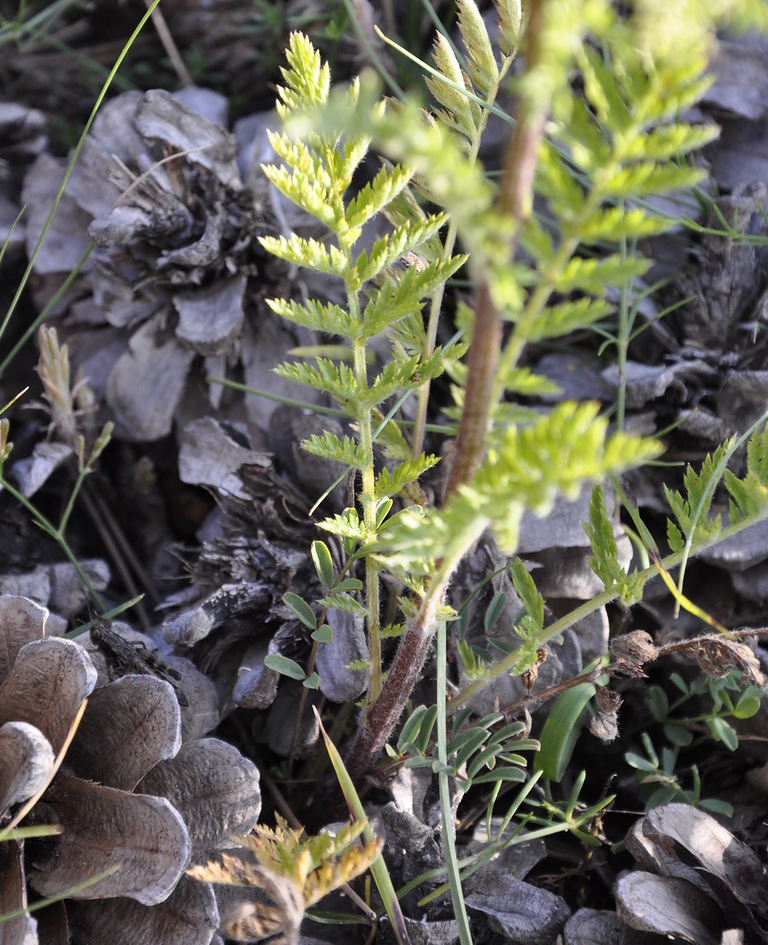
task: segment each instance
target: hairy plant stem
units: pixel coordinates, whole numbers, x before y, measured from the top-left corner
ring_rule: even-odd
[[[422,600],[417,612],[408,624],[378,699],[366,711],[363,721],[348,757],[347,766],[352,779],[358,783],[365,777],[389,738],[419,677],[438,624],[438,614],[452,574],[466,551],[481,535],[486,524],[480,518],[464,537],[464,541],[455,543],[455,553],[443,559]]]
[[[465,554],[480,536],[486,525],[484,519],[479,519],[460,542],[455,542],[449,556],[439,562],[437,573],[430,583],[415,615],[407,624],[390,671],[375,703],[371,700],[349,752],[349,772],[357,783],[369,772],[398,722],[422,669],[437,628],[437,617],[453,572]],[[465,400],[456,452],[446,491],[447,497],[470,478],[482,460],[494,399],[498,353],[501,346],[502,324],[500,314],[492,298],[488,272],[483,271],[481,262]],[[533,181],[539,145],[543,134],[548,108],[544,102],[522,95],[519,103],[518,118],[510,139],[500,191],[499,206],[519,223],[531,210]],[[538,67],[543,50],[539,34],[545,25],[543,7],[549,0],[537,0],[531,6],[526,38],[527,46],[526,67],[528,71]],[[514,235],[508,247],[508,258],[512,258],[515,246]]]
[[[482,460],[492,411],[502,392],[500,381],[503,376],[497,369],[502,337],[502,321],[500,313],[493,300],[488,274],[481,271],[477,292],[474,325],[469,357],[465,401],[455,453],[446,488],[446,498],[470,478]],[[542,138],[548,111],[540,102],[527,100],[523,94],[520,99],[516,124],[510,137],[499,193],[499,209],[510,216],[516,224],[508,246],[508,257],[510,261],[514,255],[518,225],[530,215],[533,198],[533,184],[539,146]],[[543,8],[548,0],[539,0],[531,4],[526,39],[526,72],[538,67],[542,52],[540,36],[544,21]],[[525,344],[525,333],[516,331],[521,347]]]
[[[365,342],[356,341],[353,345],[355,373],[358,389],[363,396],[365,405],[358,411],[357,418],[363,465],[361,475],[363,517],[366,534],[374,538],[376,532],[375,473],[373,455],[372,421],[371,408],[366,397],[368,386]],[[382,682],[379,583],[379,572],[369,555],[365,560],[365,577],[368,643],[370,666],[368,698],[370,705],[376,701],[381,690]],[[350,314],[359,316],[359,306],[356,294],[348,289],[348,302]]]

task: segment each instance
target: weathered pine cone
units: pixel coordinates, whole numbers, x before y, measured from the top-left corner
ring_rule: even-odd
[[[303,460],[290,454],[278,466],[279,457],[251,449],[244,430],[209,418],[190,423],[183,432],[179,463],[180,476],[183,482],[208,487],[218,502],[203,530],[206,539],[190,568],[191,585],[166,600],[164,607],[169,613],[162,630],[166,641],[177,651],[183,651],[227,692],[229,700],[240,708],[268,711],[265,737],[272,751],[284,756],[297,749],[293,742],[299,702],[287,683],[280,688],[280,676],[264,663],[269,654],[280,654],[305,665],[311,648],[308,629],[299,623],[281,598],[289,590],[313,602],[321,593],[309,555],[310,542],[320,534],[305,511],[337,474],[337,470],[321,462],[306,471],[315,488],[306,492],[299,476]],[[320,689],[310,697],[320,707],[324,699],[338,703],[355,701],[365,689],[366,673],[349,665],[368,656],[362,620],[355,614],[330,611],[326,618],[333,631],[333,641],[318,648],[316,661]],[[329,425],[323,417],[315,428],[295,424],[315,420],[292,411],[279,416],[295,451],[301,439]],[[305,710],[298,754],[309,751],[320,734],[311,712]]]
[[[61,833],[39,839],[11,840],[0,845],[0,915],[27,906],[27,885],[40,897],[65,896],[33,917],[27,914],[2,926],[2,945],[21,945],[35,939],[44,945],[113,943],[116,927],[125,945],[209,945],[220,922],[213,888],[185,877],[184,869],[231,845],[231,836],[248,832],[257,820],[261,805],[258,772],[235,748],[211,737],[182,743],[180,708],[170,684],[152,676],[125,676],[97,688],[97,672],[85,648],[72,641],[44,635],[47,611],[26,598],[0,596],[0,827],[12,823],[21,805],[46,788],[19,826],[60,825]],[[56,756],[61,752],[83,699],[89,702],[59,770],[47,786]]]
[[[671,803],[654,809],[635,823],[626,839],[626,846],[637,862],[637,868],[622,874],[615,883],[616,913],[582,908],[567,922],[563,935],[564,945],[602,945],[609,942],[661,942],[670,940],[695,942],[699,945],[721,945],[726,942],[767,942],[766,923],[768,916],[765,899],[766,868],[752,849],[705,812],[687,804]]]
[[[161,90],[125,93],[106,103],[95,120],[35,266],[36,302],[42,306],[79,263],[92,239],[96,246],[56,314],[64,315],[59,330],[68,342],[73,363],[86,376],[99,404],[106,402],[119,438],[137,441],[155,440],[169,434],[175,422],[217,410],[229,396],[219,384],[205,385],[204,376],[224,377],[235,371],[240,382],[295,395],[292,385],[268,373],[295,341],[263,302],[268,295],[286,295],[287,266],[261,249],[257,235],[275,230],[275,204],[259,163],[272,157],[258,120],[242,123],[240,141],[226,130],[226,100],[207,90],[191,89],[173,95]],[[67,164],[44,153],[26,176],[23,196],[30,209],[27,236],[28,250],[39,236]]]

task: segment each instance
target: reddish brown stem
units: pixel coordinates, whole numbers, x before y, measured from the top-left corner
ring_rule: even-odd
[[[435,612],[444,595],[436,594],[432,588],[425,601],[431,601],[431,606],[423,606],[409,624],[402,638],[396,655],[377,700],[367,711],[349,754],[346,764],[350,775],[355,783],[361,783],[372,767],[390,736],[418,679],[436,628]]]
[[[463,483],[468,482],[483,458],[490,416],[493,408],[497,364],[502,342],[502,318],[492,299],[489,283],[483,272],[478,283],[475,308],[475,319],[469,357],[465,399],[455,453],[445,492],[446,499]],[[533,184],[539,147],[546,121],[547,110],[521,97],[515,126],[510,136],[500,188],[498,204],[501,212],[510,215],[516,224],[508,249],[508,259],[513,259],[518,225],[531,214]],[[540,36],[542,25],[544,0],[531,3],[526,39],[527,46],[526,69],[529,73],[538,66],[542,55]]]

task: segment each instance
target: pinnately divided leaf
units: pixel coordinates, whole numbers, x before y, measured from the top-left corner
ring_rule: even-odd
[[[433,97],[444,108],[436,110],[441,124],[471,142],[475,139],[480,114],[478,106],[470,100],[463,90],[467,89],[467,83],[459,62],[449,43],[439,32],[433,45],[432,55],[436,69],[442,78],[428,77],[424,80]]]
[[[347,226],[351,229],[360,227],[377,214],[406,187],[412,176],[412,171],[399,165],[393,168],[383,166],[372,181],[364,186],[361,190],[348,204],[345,216]]]
[[[338,249],[332,245],[328,247],[312,238],[305,239],[294,234],[287,241],[284,236],[276,237],[259,237],[259,241],[265,250],[289,263],[311,269],[318,272],[329,274],[336,274],[340,268],[344,268],[344,260],[339,255]]]
[[[328,176],[323,172],[316,183],[309,184],[310,178],[298,169],[292,173],[285,165],[264,165],[262,168],[265,175],[276,188],[288,199],[319,220],[335,232],[339,229],[343,216],[343,211],[333,190],[323,189],[322,182]],[[294,156],[293,164],[299,163],[299,158]],[[268,244],[263,244],[269,251],[273,251]]]
[[[411,253],[434,236],[445,223],[448,218],[443,214],[433,214],[418,222],[407,222],[395,228],[393,232],[376,240],[369,253],[364,251],[356,258],[351,278],[352,284],[358,288],[398,261],[407,253]]]
[[[326,303],[313,299],[308,299],[302,303],[281,298],[267,299],[267,304],[273,312],[291,322],[313,330],[337,335],[351,340],[357,337],[359,329],[359,322],[351,317],[344,309],[333,303]]]
[[[396,281],[388,280],[371,298],[363,311],[361,338],[372,338],[401,319],[420,310],[422,303],[415,300],[422,299],[453,275],[466,262],[467,256],[455,256],[446,261],[436,261],[421,269],[410,267]]]
[[[615,307],[606,301],[589,297],[584,297],[576,300],[563,302],[548,306],[541,312],[528,336],[528,341],[533,342],[546,338],[559,337],[573,331],[587,326],[609,315]]]
[[[355,520],[350,516],[341,514],[337,514],[318,523],[318,527],[343,539],[363,543],[366,539],[366,535],[364,526],[362,522]]]
[[[360,444],[347,435],[341,438],[328,431],[324,431],[322,435],[315,434],[309,439],[302,441],[302,448],[313,455],[320,456],[330,460],[342,463],[355,469],[362,469],[365,464],[365,458]]]
[[[724,479],[726,487],[732,498],[730,514],[730,521],[735,524],[741,516],[754,515],[764,515],[768,506],[768,430],[752,435],[747,447],[747,470],[745,476],[739,480],[730,470],[725,470]]]
[[[721,445],[716,451],[706,457],[698,474],[689,464],[684,475],[685,498],[678,490],[673,491],[664,485],[665,494],[677,521],[677,526],[668,519],[667,537],[672,551],[680,551],[687,539],[706,543],[714,539],[721,529],[721,518],[719,514],[709,520],[709,512],[715,489],[719,480],[717,469],[723,458],[728,445]]]
[[[439,457],[431,455],[423,455],[416,460],[409,460],[399,463],[392,471],[385,467],[376,478],[374,495],[378,499],[387,496],[395,496],[408,484],[415,481],[427,470],[431,468],[439,462]]]
[[[495,0],[496,11],[499,17],[499,25],[500,33],[499,42],[501,50],[505,56],[513,55],[519,42],[523,17],[522,4],[521,0]]]
[[[591,568],[603,583],[607,591],[618,594],[623,605],[627,607],[633,606],[642,598],[643,586],[642,578],[636,571],[628,575],[618,559],[618,552],[612,524],[608,517],[605,504],[605,496],[602,485],[594,487],[590,508],[590,522],[584,524],[585,533],[590,541],[593,556],[589,562]]]
[[[349,402],[354,402],[357,396],[357,386],[354,374],[348,366],[342,363],[338,365],[326,358],[316,358],[314,367],[308,364],[300,363],[283,363],[274,369],[277,375],[286,379],[325,391],[333,396],[344,409]]]
[[[319,53],[308,38],[300,32],[294,32],[290,35],[286,58],[289,68],[281,67],[281,73],[286,85],[278,87],[279,102],[277,108],[279,115],[284,116],[292,111],[306,109],[323,104],[327,100],[330,87],[330,71],[327,63],[323,64]]]
[[[440,510],[432,509],[415,513],[407,509],[397,515],[398,524],[380,535],[376,549],[387,552],[385,560],[408,568],[418,559],[446,556],[469,535],[478,535],[488,524],[492,527],[502,548],[512,554],[517,546],[519,525],[524,508],[541,515],[549,513],[557,494],[575,499],[582,484],[647,461],[660,453],[658,442],[620,433],[607,436],[607,419],[598,416],[598,404],[563,402],[528,427],[511,426],[504,431],[470,482],[455,493]]]
[[[612,254],[599,259],[575,257],[571,259],[562,272],[556,275],[554,286],[558,292],[564,294],[575,291],[581,291],[600,297],[608,285],[621,285],[624,281],[641,276],[645,273],[649,265],[648,261],[640,257],[623,257],[619,254]]]
[[[428,359],[422,359],[417,356],[389,362],[371,384],[366,399],[371,406],[379,404],[394,394],[420,387],[424,382],[440,375],[443,370],[441,349],[437,349]],[[362,395],[357,396],[362,400]]]
[[[473,0],[458,0],[458,26],[468,54],[466,70],[475,88],[486,97],[491,90],[495,91],[499,78],[499,72],[491,42],[483,19]]]

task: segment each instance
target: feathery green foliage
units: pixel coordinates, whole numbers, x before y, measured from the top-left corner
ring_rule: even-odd
[[[629,608],[642,598],[643,580],[636,570],[629,575],[620,564],[613,526],[608,517],[605,504],[605,495],[602,486],[595,486],[590,507],[590,522],[584,524],[585,532],[590,542],[593,554],[589,565],[603,583],[606,590],[616,594],[623,605]]]
[[[764,516],[768,507],[768,431],[764,430],[751,438],[747,447],[747,467],[745,476],[739,480],[729,469],[724,472],[724,483],[732,499],[729,516],[731,523],[735,524],[744,517]]]
[[[685,499],[679,491],[673,491],[665,486],[665,495],[680,527],[669,519],[667,525],[667,537],[670,547],[675,552],[683,549],[686,539],[692,538],[695,530],[697,541],[710,543],[721,530],[721,519],[718,514],[708,521],[708,513],[718,479],[713,473],[722,460],[726,452],[726,446],[721,446],[712,454],[706,457],[702,465],[701,472],[696,472],[689,464],[684,475]]]
[[[346,464],[360,474],[359,505],[320,523],[340,540],[348,564],[365,561],[364,606],[350,593],[330,588],[320,606],[366,612],[371,658],[369,702],[349,759],[355,777],[365,774],[397,723],[438,625],[455,616],[442,600],[455,567],[487,527],[505,551],[515,552],[523,513],[548,514],[557,496],[575,497],[585,482],[598,482],[659,455],[658,443],[612,432],[594,404],[561,403],[544,415],[505,401],[511,394],[552,394],[552,384],[519,364],[526,345],[580,331],[613,314],[614,298],[648,270],[648,261],[626,249],[676,222],[651,209],[648,198],[691,186],[703,176],[686,158],[717,134],[716,129],[688,124],[678,116],[704,93],[712,18],[690,17],[682,47],[642,29],[654,0],[620,13],[608,0],[551,0],[542,4],[522,75],[515,80],[521,133],[511,139],[508,167],[498,192],[477,161],[482,134],[525,30],[519,3],[498,0],[501,40],[494,46],[473,0],[459,0],[457,25],[467,53],[463,58],[443,36],[437,37],[426,81],[435,102],[429,122],[411,101],[384,104],[366,81],[332,96],[326,74],[308,40],[292,37],[285,79],[294,92],[314,81],[318,92],[280,97],[287,130],[273,139],[284,167],[267,170],[279,190],[327,227],[329,239],[320,241],[293,236],[262,240],[266,247],[291,262],[341,280],[347,304],[273,300],[272,309],[297,324],[344,339],[351,356],[282,365],[279,374],[329,393],[353,422],[354,438],[323,435],[305,445],[314,453]],[[518,647],[491,667],[462,639],[457,648],[471,682],[452,702],[453,736],[446,735],[446,705],[417,706],[388,753],[411,766],[427,766],[438,774],[447,836],[451,830],[446,778],[469,784],[523,780],[522,756],[511,750],[512,729],[493,735],[494,719],[467,725],[460,708],[490,677],[528,672],[576,614],[544,628],[544,602],[521,562],[510,569],[525,612],[514,628]],[[440,508],[430,507],[413,490],[436,459],[421,452],[430,381],[447,369],[456,401],[450,416],[479,427],[470,459]],[[460,306],[456,323],[482,347],[495,318],[508,324],[475,368],[460,363],[461,347],[435,347],[444,284],[465,260],[453,254],[460,238],[479,294],[475,312]],[[684,478],[687,497],[667,492],[677,524],[669,523],[673,556],[716,539],[721,522],[706,522],[715,475],[724,469],[724,452]],[[606,586],[593,609],[615,597],[628,606],[638,601],[653,569],[627,574],[621,565],[601,488],[595,490],[586,529],[593,551],[592,568]],[[562,778],[578,735],[579,719],[598,690],[590,677],[559,696],[537,764],[550,779]],[[733,522],[761,516],[765,505],[765,442],[753,441],[745,479],[726,476]],[[393,574],[411,594],[398,602],[406,622],[388,677],[382,683],[379,573]],[[417,392],[417,424],[410,444],[393,413],[380,423],[386,400]],[[351,196],[352,174],[371,143],[388,159],[369,184]],[[559,817],[586,842],[595,842],[575,813],[580,781],[564,811],[546,801],[546,824]],[[451,891],[463,945],[471,942],[458,871],[448,863]],[[391,229],[355,255],[362,226],[381,213]],[[383,333],[390,341],[390,359],[369,373],[370,341]],[[373,423],[385,455],[397,465],[374,468]],[[333,568],[315,553],[315,566],[326,589]],[[418,198],[439,206],[440,213],[426,213]],[[403,494],[405,507],[394,507],[392,497]],[[517,245],[527,255],[524,263],[514,258]],[[427,325],[421,311],[430,297]]]
[[[510,553],[516,549],[520,521],[524,511],[530,509],[542,516],[549,511],[556,496],[575,497],[584,481],[595,480],[632,464],[644,462],[658,455],[659,447],[652,442],[618,433],[607,437],[607,420],[597,417],[597,405],[566,402],[528,427],[507,427],[471,481],[450,498],[442,509],[413,510],[400,516],[398,525],[381,536],[376,547],[382,561],[400,568],[411,568],[426,557],[449,557],[471,544],[488,526],[492,528],[501,546]]]
[[[377,501],[397,493],[437,462],[435,457],[417,457],[376,475],[373,454],[374,411],[391,397],[420,387],[443,371],[445,358],[457,358],[462,351],[426,350],[420,316],[425,298],[462,266],[464,256],[449,256],[399,270],[394,265],[429,241],[446,222],[444,214],[424,215],[395,224],[368,249],[354,252],[364,227],[401,196],[413,173],[404,166],[383,165],[372,180],[352,195],[352,177],[369,148],[366,136],[309,134],[305,143],[293,140],[286,133],[271,133],[270,140],[283,165],[266,167],[264,172],[281,193],[323,224],[330,233],[327,242],[298,236],[261,237],[262,246],[288,262],[341,280],[346,298],[346,308],[316,300],[300,302],[277,299],[269,302],[276,313],[309,329],[343,338],[351,348],[350,364],[318,356],[313,362],[286,363],[277,368],[278,375],[329,393],[354,423],[356,438],[325,433],[303,444],[309,451],[361,471],[363,522],[354,522],[349,515],[338,516],[322,524],[324,528],[360,545],[377,539]],[[284,117],[326,103],[331,83],[328,68],[307,39],[296,32],[291,37],[277,111]],[[372,656],[371,692],[374,698],[381,686],[377,571],[372,559],[365,566],[369,640]],[[370,340],[387,331],[393,338],[392,357],[371,376],[367,357]],[[357,82],[346,91],[350,104],[360,95]],[[397,326],[409,322],[398,336]]]

